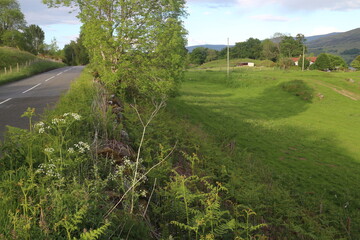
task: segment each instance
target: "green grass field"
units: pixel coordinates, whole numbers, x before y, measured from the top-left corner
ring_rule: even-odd
[[[182,86],[181,95],[169,103],[169,108],[181,118],[185,118],[211,136],[215,138],[218,145],[231,156],[232,161],[220,163],[232,172],[232,179],[229,183],[238,193],[232,193],[238,200],[251,207],[270,224],[274,226],[271,231],[277,231],[277,239],[297,239],[293,233],[297,232],[309,237],[300,239],[360,239],[360,146],[360,72],[333,72],[329,73],[314,71],[284,71],[271,69],[241,68],[232,72],[229,80],[224,71],[198,70],[189,71]],[[290,219],[296,219],[298,225],[293,227]],[[304,99],[303,91],[307,91],[308,97]]]

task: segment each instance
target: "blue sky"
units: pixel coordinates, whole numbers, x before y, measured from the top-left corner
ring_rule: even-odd
[[[360,27],[360,23],[358,19],[360,15],[360,0],[284,0],[188,0],[187,5],[188,17],[184,20],[185,27],[188,31],[188,45],[209,44],[226,44],[227,38],[230,37],[230,43],[245,41],[251,37],[262,39],[269,38],[276,32],[285,33],[295,36],[299,32],[306,36],[310,36],[335,32],[342,32],[354,29]],[[46,42],[50,43],[51,39],[56,38],[59,46],[62,47],[78,36],[81,24],[77,19],[75,13],[69,14],[70,9],[65,8],[49,9],[38,0],[19,0],[20,5],[28,23],[40,25],[45,32],[46,36]]]

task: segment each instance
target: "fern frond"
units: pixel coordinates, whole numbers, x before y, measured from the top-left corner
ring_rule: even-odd
[[[107,223],[100,227],[100,228],[86,232],[85,232],[81,234],[79,239],[82,240],[95,240],[99,238],[100,236],[104,234],[104,233],[108,228],[111,224],[112,223],[108,222]]]

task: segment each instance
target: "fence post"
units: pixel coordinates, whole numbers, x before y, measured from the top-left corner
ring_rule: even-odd
[[[10,64],[10,73],[12,73],[12,66]]]
[[[5,74],[7,74],[7,68],[5,66],[4,70],[5,68]]]
[[[19,63],[17,63],[17,72],[19,72]]]

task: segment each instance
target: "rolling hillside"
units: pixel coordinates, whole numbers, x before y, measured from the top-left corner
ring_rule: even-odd
[[[358,55],[360,55],[360,28],[359,28],[346,32],[335,34],[329,34],[311,41],[307,41],[308,51],[309,53],[313,53],[317,55],[324,52],[341,56],[349,63]]]

